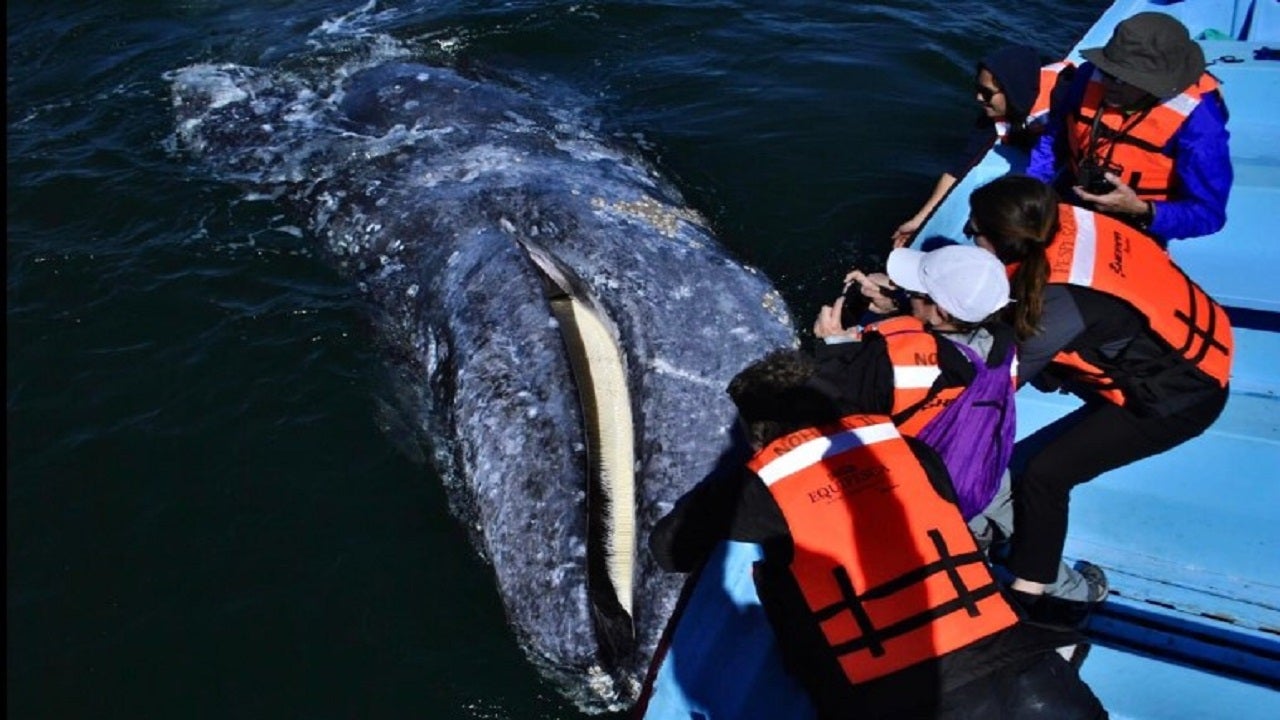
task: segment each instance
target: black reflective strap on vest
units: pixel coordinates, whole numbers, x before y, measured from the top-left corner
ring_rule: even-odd
[[[922,399],[898,412],[891,415],[890,417],[892,424],[896,427],[900,427],[926,405],[938,396],[944,388],[942,385],[943,380],[941,373]]]
[[[1131,129],[1142,121],[1152,109],[1148,108],[1134,117],[1134,122],[1127,125],[1123,123],[1117,131],[1101,123],[1102,113],[1097,111],[1090,117],[1080,113],[1075,114],[1076,122],[1089,125],[1089,141],[1084,151],[1086,157],[1096,156],[1100,140],[1105,139],[1111,141],[1106,160],[1109,165],[1117,144],[1126,143],[1145,151],[1157,154],[1163,154],[1163,148],[1143,139],[1134,137],[1130,133]],[[1147,186],[1141,186],[1142,171],[1132,171],[1127,183],[1137,194],[1154,194],[1163,195],[1169,192],[1170,184]],[[1077,165],[1083,158],[1076,158]]]
[[[941,533],[936,530],[929,530],[928,534],[939,554],[940,560],[944,567],[950,581],[957,590],[959,600],[964,603],[964,607],[969,617],[976,617],[979,613],[976,603],[965,586],[963,580],[960,576],[955,560],[950,554]]]
[[[1172,341],[1153,332],[1170,349],[1157,357],[1122,367],[1109,368],[1098,375],[1091,375],[1094,387],[1101,390],[1120,389],[1130,387],[1138,382],[1149,382],[1157,378],[1169,379],[1177,375],[1200,375],[1208,378],[1208,374],[1199,366],[1212,348],[1228,355],[1229,351],[1226,345],[1216,338],[1217,316],[1213,311],[1214,301],[1194,284],[1181,269],[1174,265],[1187,286],[1189,313],[1176,308],[1173,316],[1187,325],[1187,334],[1180,347],[1175,345]],[[1209,308],[1207,327],[1202,329],[1197,321],[1199,313],[1197,300],[1203,296]],[[1203,340],[1197,352],[1191,352],[1197,338]]]
[[[834,568],[832,572],[844,600],[844,604],[837,603],[814,613],[820,623],[839,614],[841,610],[847,608],[854,618],[859,628],[861,637],[873,656],[878,657],[886,654],[880,636],[876,630],[859,597],[854,589],[846,568],[841,565]],[[838,650],[836,654],[844,654]]]
[[[1174,316],[1188,326],[1187,336],[1182,346],[1178,348],[1178,352],[1198,366],[1208,354],[1211,349],[1216,349],[1224,354],[1228,354],[1228,348],[1216,338],[1217,314],[1213,312],[1214,301],[1197,288],[1193,282],[1178,268],[1187,286],[1189,314],[1180,310],[1175,310]],[[1209,309],[1206,327],[1202,329],[1197,321],[1198,307],[1197,298],[1202,295]],[[1198,337],[1203,341],[1198,351],[1192,353],[1191,349]]]
[[[1086,151],[1091,153],[1096,152],[1098,146],[1103,139],[1109,141],[1113,146],[1118,143],[1126,143],[1145,151],[1161,154],[1164,148],[1142,138],[1134,137],[1130,134],[1131,130],[1145,118],[1151,109],[1149,108],[1134,116],[1132,123],[1123,122],[1119,129],[1113,129],[1101,122],[1101,113],[1095,112],[1092,116],[1077,114],[1077,122],[1090,125],[1090,141]],[[1108,156],[1113,153],[1114,148]]]
[[[927,532],[939,555],[939,560],[911,571],[859,595],[855,591],[847,571],[842,565],[836,567],[831,571],[842,595],[842,600],[815,611],[813,616],[820,623],[837,616],[846,609],[851,613],[860,631],[859,638],[833,646],[833,651],[839,656],[862,650],[868,650],[874,658],[885,655],[884,642],[918,629],[939,618],[964,609],[971,618],[981,614],[976,602],[999,592],[994,581],[974,589],[966,587],[958,572],[961,566],[985,562],[985,556],[980,551],[951,555],[944,538],[938,530],[932,529]],[[902,620],[887,627],[876,629],[864,607],[865,601],[885,598],[921,582],[939,572],[946,573],[957,593],[957,598]]]
[[[1169,186],[1153,188],[1146,188],[1141,186],[1142,171],[1134,171],[1130,173],[1127,183],[1136,193],[1143,192],[1154,192],[1167,190]]]

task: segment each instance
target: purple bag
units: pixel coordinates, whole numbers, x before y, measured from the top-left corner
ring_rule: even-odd
[[[1015,436],[1015,419],[1014,388],[1010,373],[1015,351],[1011,348],[1001,364],[991,367],[972,349],[960,343],[956,343],[974,365],[976,376],[955,400],[934,418],[916,436],[938,452],[950,473],[962,515],[966,522],[987,507],[999,486],[1000,479],[1011,458]]]

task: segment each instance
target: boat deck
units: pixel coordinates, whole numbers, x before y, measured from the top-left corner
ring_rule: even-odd
[[[1118,0],[1078,43],[1070,58],[1080,64],[1079,48],[1104,45],[1116,23],[1140,11],[1153,10],[1177,16],[1200,41],[1228,104],[1234,177],[1226,229],[1212,236],[1170,243],[1171,253],[1180,266],[1226,307],[1232,319],[1236,350],[1229,402],[1222,416],[1205,434],[1174,449],[1104,475],[1073,491],[1067,558],[1086,558],[1107,570],[1113,593],[1087,625],[1094,644],[1081,673],[1115,719],[1280,718],[1280,226],[1280,61],[1254,57],[1261,48],[1280,49],[1280,3],[1276,0]],[[681,622],[674,627],[669,653],[656,670],[645,718],[810,718],[814,714],[798,687],[780,668],[749,575],[759,547],[727,542],[687,600]],[[969,192],[997,176],[1025,169],[1025,159],[1000,148],[988,154],[956,186],[918,236],[961,239]],[[1070,411],[1079,401],[1026,388],[1018,393],[1019,436],[1026,436]],[[703,652],[714,660],[698,660],[698,651],[727,646],[740,651]]]
[[[1255,58],[1257,50],[1280,47],[1280,2],[1211,0],[1160,3],[1123,0],[1114,4],[1076,47],[1104,45],[1117,21],[1148,9],[1177,16],[1200,41],[1228,105],[1234,178],[1225,229],[1212,236],[1170,243],[1170,252],[1182,268],[1229,309],[1236,345],[1229,402],[1222,416],[1204,435],[1160,455],[1107,474],[1074,490],[1067,558],[1085,558],[1105,568],[1114,592],[1087,627],[1096,644],[1081,672],[1115,718],[1280,717],[1280,286],[1276,273],[1280,263],[1280,111],[1280,61]],[[1022,169],[1025,159],[991,152],[962,181],[923,230],[922,236],[957,237],[967,215],[968,192],[1003,173]],[[1076,399],[1025,389],[1018,394],[1019,436],[1028,435],[1078,405]]]

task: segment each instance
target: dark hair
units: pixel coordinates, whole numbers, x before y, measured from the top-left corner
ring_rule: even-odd
[[[976,65],[975,78],[985,69],[991,76],[993,83],[999,91],[1005,95],[1006,110],[1005,118],[1009,123],[1011,132],[1025,127],[1030,109],[1021,107],[1019,102],[1010,96],[1010,92],[1003,82],[998,74],[984,63],[980,62]]]
[[[728,392],[748,428],[749,440],[754,444],[761,447],[782,436],[800,429],[836,420],[840,415],[831,397],[812,382],[817,368],[815,361],[801,350],[775,350],[738,373],[729,383]]]
[[[1003,93],[1005,100],[1005,120],[1009,123],[1003,142],[1029,151],[1038,139],[1042,129],[1039,124],[1028,125],[1028,117],[1035,104],[1039,90],[1041,69],[1044,61],[1037,49],[1027,45],[1018,43],[999,47],[984,55],[976,65],[976,74],[980,75],[984,69],[989,73],[996,87]]]
[[[998,258],[1006,265],[1018,265],[1011,279],[1013,326],[1019,340],[1024,340],[1037,333],[1043,306],[1043,290],[1049,274],[1049,263],[1045,249],[1059,230],[1058,206],[1059,198],[1052,188],[1039,180],[1025,175],[1007,175],[990,182],[974,191],[970,197],[971,218],[979,231],[994,247]]]

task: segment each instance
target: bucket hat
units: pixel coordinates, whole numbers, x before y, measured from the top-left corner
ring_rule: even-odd
[[[909,291],[925,293],[941,308],[953,317],[966,322],[980,322],[1009,303],[1010,288],[1003,264],[989,251],[971,245],[949,245],[927,252],[903,248],[893,250],[887,260],[887,274],[895,284]]]
[[[1159,12],[1141,12],[1119,23],[1105,46],[1080,50],[1081,55],[1101,70],[1160,99],[1167,99],[1177,95],[1198,80],[1206,66],[1203,52],[1199,45],[1191,39],[1187,28],[1175,18]]]

